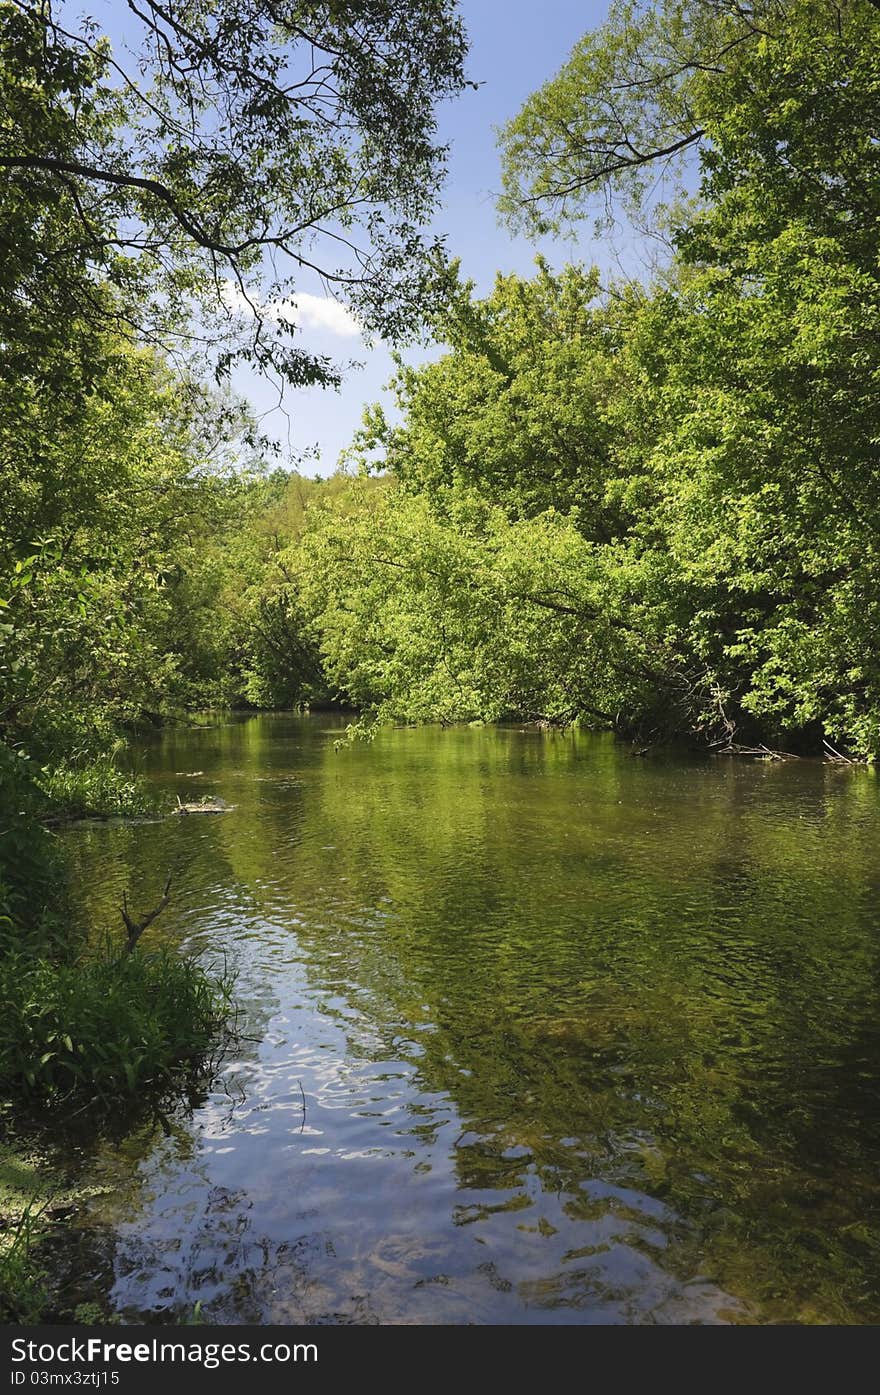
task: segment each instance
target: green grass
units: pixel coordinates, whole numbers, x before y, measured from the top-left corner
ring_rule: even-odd
[[[96,1126],[166,1109],[212,1078],[233,1017],[230,975],[210,975],[195,960],[169,949],[128,953],[110,947],[79,961],[56,962],[22,951],[0,955],[0,1118],[14,1132],[27,1125],[36,1137],[49,1131],[57,1138],[57,1125],[89,1110]],[[42,1245],[53,1225],[48,1203],[69,1188],[46,1172],[42,1157],[33,1158],[22,1141],[0,1144],[0,1323],[34,1324],[57,1312],[58,1288],[44,1264]],[[111,1321],[98,1304],[99,1318],[75,1310],[72,1321]]]
[[[32,1324],[41,1320],[48,1297],[45,1274],[35,1259],[33,1250],[42,1233],[39,1209],[30,1207],[17,1217],[3,1219],[0,1230],[0,1323]]]
[[[83,932],[72,932],[66,901],[66,870],[58,840],[45,823],[82,816],[135,815],[153,812],[153,802],[140,779],[121,773],[109,757],[38,770],[23,753],[0,742],[0,1126],[16,1135],[0,1143],[0,1322],[33,1323],[59,1311],[50,1258],[45,1266],[41,1256],[55,1221],[49,1205],[65,1184],[47,1174],[43,1158],[32,1159],[20,1134],[23,1129],[57,1139],[59,1126],[74,1118],[102,1128],[166,1110],[209,1083],[233,1021],[231,978],[225,971],[211,975],[194,959],[168,948],[125,953],[118,944],[82,954]],[[72,1321],[89,1321],[84,1309],[73,1312]]]
[[[44,767],[38,778],[38,786],[48,803],[48,817],[56,819],[69,820],[81,818],[136,817],[156,813],[155,798],[144,779],[120,770],[111,757],[103,757],[84,764],[62,763],[53,767]]]
[[[101,1325],[118,1321],[101,1289],[90,1300],[78,1301],[81,1287],[75,1279],[75,1291],[70,1294],[71,1262],[59,1265],[59,1244],[78,1246],[78,1234],[67,1229],[80,1203],[102,1188],[93,1182],[85,1186],[77,1182],[70,1165],[77,1153],[56,1137],[48,1118],[41,1129],[18,1134],[11,1118],[0,1113],[0,1325],[54,1322]]]
[[[34,1155],[33,1149],[25,1145],[13,1147],[7,1142],[0,1142],[0,1323],[33,1323],[41,1320],[48,1299],[47,1276],[37,1258],[37,1248],[45,1233],[46,1209],[51,1192],[59,1187],[58,1179],[47,1171],[45,1158]]]
[[[231,1016],[231,982],[228,975],[211,976],[194,960],[167,949],[127,954],[110,949],[80,961],[59,963],[14,953],[0,959],[0,1000],[5,1005],[0,1020],[0,1097],[42,1104],[75,1100],[110,1107],[136,1096],[171,1091],[183,1076],[202,1070],[217,1050]]]

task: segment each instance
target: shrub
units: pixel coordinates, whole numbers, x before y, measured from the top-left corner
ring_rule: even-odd
[[[27,944],[43,947],[54,938],[54,919],[64,920],[64,870],[56,839],[38,820],[44,800],[33,779],[31,763],[23,753],[0,741],[0,954],[8,944],[20,948]]]
[[[50,806],[49,815],[66,819],[121,816],[134,817],[155,812],[155,802],[143,779],[120,770],[111,757],[103,757],[84,764],[63,762],[53,767],[45,767],[39,777],[39,786]]]
[[[0,1091],[8,1097],[47,1103],[76,1097],[109,1105],[144,1092],[164,1092],[179,1082],[181,1073],[203,1071],[217,1047],[230,1015],[231,981],[226,973],[213,978],[194,960],[169,949],[129,954],[106,949],[93,957],[72,963],[58,963],[13,953],[0,960],[0,999],[5,1003],[0,1023]]]

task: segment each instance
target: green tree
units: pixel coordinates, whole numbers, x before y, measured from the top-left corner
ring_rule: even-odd
[[[475,300],[472,285],[456,283],[443,313],[434,319],[435,333],[450,349],[438,362],[414,369],[400,364],[394,386],[405,424],[391,430],[380,413],[369,413],[353,453],[366,463],[376,447],[383,449],[382,463],[412,490],[425,490],[439,508],[444,490],[456,486],[477,487],[514,517],[530,517],[549,508],[576,515],[584,532],[606,541],[620,529],[619,511],[605,498],[610,466],[610,446],[603,408],[615,390],[615,352],[620,326],[600,300],[597,273],[570,266],[557,276],[540,260],[537,274],[531,281],[515,275],[499,276],[490,296]]]
[[[344,296],[369,331],[394,336],[416,323],[436,267],[421,232],[436,199],[445,151],[435,138],[434,103],[463,87],[464,38],[452,0],[359,0],[358,4],[305,0],[285,5],[253,0],[129,4],[131,62],[89,21],[34,0],[3,0],[0,10],[0,167],[4,170],[0,239],[9,256],[4,275],[6,295],[57,315],[72,306],[91,323],[111,317],[166,347],[181,349],[201,337],[222,369],[242,354],[294,383],[334,381],[333,365],[294,344],[296,292],[304,275]]]
[[[534,517],[515,519],[475,490],[458,486],[446,492],[439,512],[430,498],[387,480],[378,491],[357,480],[345,512],[329,508],[312,510],[302,542],[285,560],[298,577],[299,591],[332,691],[378,718],[456,721],[518,717],[564,723],[584,717],[594,724],[635,726],[647,715],[675,730],[683,716],[659,715],[675,705],[680,682],[678,658],[664,638],[664,613],[633,593],[633,569],[622,546],[590,542],[571,519],[549,509]]]
[[[565,226],[601,198],[621,191],[635,204],[667,174],[671,155],[698,151],[699,201],[671,219],[677,266],[673,292],[648,307],[623,354],[631,389],[613,412],[631,501],[643,507],[636,529],[646,558],[661,537],[683,586],[679,618],[706,667],[709,689],[732,727],[756,719],[777,737],[798,729],[872,753],[880,743],[878,624],[876,447],[880,432],[877,413],[880,189],[880,8],[870,0],[765,0],[747,7],[699,0],[666,0],[656,7],[616,6],[606,26],[583,39],[560,74],[536,94],[502,134],[507,216],[533,229]]]
[[[699,180],[701,197],[714,205],[720,193],[750,175],[761,179],[769,205],[828,228],[830,223],[869,246],[876,181],[877,47],[880,11],[873,0],[757,0],[745,6],[732,0],[660,0],[655,4],[616,0],[606,23],[580,40],[560,72],[529,98],[500,134],[504,190],[500,208],[513,224],[534,232],[569,229],[589,210],[607,212],[609,198],[620,197],[630,212],[654,201],[658,186],[669,197],[692,192]],[[856,207],[869,224],[852,221]]]
[[[91,751],[98,731],[106,743],[107,724],[132,721],[145,710],[157,712],[173,697],[177,665],[165,633],[178,579],[191,567],[201,533],[228,508],[229,476],[237,450],[235,408],[172,376],[155,354],[105,337],[86,369],[90,386],[58,401],[48,397],[37,379],[4,380],[0,389],[0,459],[6,490],[0,518],[0,681],[0,723],[7,741],[22,741],[52,760]],[[61,365],[68,387],[73,388],[80,365],[74,350]]]

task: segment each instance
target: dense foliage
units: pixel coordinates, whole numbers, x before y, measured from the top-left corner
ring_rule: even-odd
[[[534,209],[560,210],[559,180],[580,190],[640,179],[690,123],[701,151],[699,197],[671,215],[674,259],[655,283],[600,286],[594,273],[540,267],[533,282],[504,277],[483,301],[458,286],[436,326],[449,351],[437,364],[399,371],[400,426],[371,412],[358,445],[367,468],[378,447],[392,474],[385,491],[354,495],[355,520],[315,519],[299,557],[313,620],[333,682],[359,703],[397,716],[459,718],[529,715],[608,722],[645,740],[681,733],[718,745],[762,741],[812,752],[833,747],[872,757],[880,744],[878,512],[880,228],[880,9],[862,0],[843,5],[772,1],[748,8],[673,0],[655,10],[620,6],[504,135],[511,198],[528,219]],[[563,177],[549,162],[549,146],[568,161]]]
[[[436,198],[444,151],[435,138],[434,103],[463,86],[464,37],[452,4],[430,0],[421,14],[395,0],[357,4],[148,4],[131,8],[125,43],[112,43],[93,20],[31,0],[2,0],[0,15],[0,469],[4,484],[0,515],[0,732],[38,758],[57,792],[72,789],[69,770],[111,750],[119,726],[193,703],[263,696],[265,666],[291,701],[315,674],[311,656],[274,632],[275,598],[247,590],[270,569],[268,540],[245,526],[256,495],[244,482],[256,433],[237,403],[202,386],[200,348],[220,378],[242,354],[293,383],[334,381],[336,368],[297,343],[295,296],[309,275],[314,290],[341,289],[367,329],[395,335],[417,325],[439,264],[419,232]]]
[[[0,1090],[4,1095],[57,1104],[75,1100],[113,1105],[120,1099],[167,1095],[181,1066],[191,1062],[201,1067],[216,1045],[229,1011],[229,984],[207,978],[196,963],[167,949],[130,955],[109,949],[84,963],[56,963],[13,953],[0,959],[0,983],[5,1009],[0,1030]]]
[[[671,735],[875,754],[880,726],[877,626],[878,257],[879,10],[864,0],[841,5],[769,0],[748,10],[701,0],[667,0],[653,8],[621,4],[502,134],[508,217],[556,227],[586,211],[591,190],[623,190],[632,205],[668,167],[671,145],[692,153],[683,184],[693,197],[666,216],[675,253],[657,281],[603,285],[595,271],[539,265],[533,280],[504,276],[483,300],[453,276],[430,313],[445,356],[421,368],[400,366],[396,384],[402,420],[391,426],[375,408],[349,454],[371,478],[314,482],[264,471],[246,412],[130,341],[114,318],[145,268],[142,246],[119,253],[139,268],[121,288],[89,244],[70,260],[83,210],[28,183],[7,187],[4,218],[32,227],[8,270],[25,312],[5,337],[0,442],[9,491],[0,529],[5,571],[2,720],[8,741],[27,744],[39,784],[80,812],[137,797],[93,774],[90,797],[77,790],[76,768],[108,754],[120,726],[215,702],[284,706],[333,699],[401,719],[491,719],[513,715],[611,724],[643,741]],[[69,40],[52,26],[40,118],[58,148],[101,137],[116,161],[129,110],[104,108],[112,66],[102,46],[76,39],[77,74],[59,58]],[[63,245],[65,332],[47,323],[36,295],[48,243]],[[38,18],[24,5],[4,10],[13,58]],[[134,153],[182,138],[167,112]],[[205,15],[199,43],[220,63],[225,37]],[[75,84],[96,94],[77,121],[62,119]],[[446,28],[435,57],[452,81],[453,29]],[[12,66],[8,110],[27,96]],[[120,215],[114,197],[98,204],[105,224]],[[230,69],[232,113],[243,98]],[[257,23],[249,42],[269,42]]]
[[[114,1104],[164,1093],[202,1072],[230,1012],[229,985],[191,958],[139,944],[136,953],[98,949],[67,913],[64,865],[52,827],[67,817],[145,812],[149,796],[120,759],[130,730],[215,702],[296,703],[326,692],[313,640],[297,623],[298,592],[279,555],[298,534],[310,485],[268,472],[253,422],[225,381],[242,357],[291,385],[336,382],[339,370],[298,341],[298,295],[342,293],[366,331],[396,336],[412,331],[445,278],[435,247],[421,233],[436,198],[445,152],[436,139],[434,105],[463,86],[464,41],[454,5],[444,0],[269,5],[240,0],[132,5],[122,43],[63,4],[0,1],[0,912],[0,1102]],[[26,1236],[22,1251],[2,1249],[28,1282]]]
[[[446,151],[436,140],[435,102],[463,88],[464,37],[451,0],[293,0],[289,3],[240,0],[145,0],[109,20],[125,24],[124,42],[114,42],[71,6],[34,0],[4,0],[0,7],[0,240],[4,246],[3,289],[10,303],[23,301],[65,332],[70,317],[101,327],[108,319],[178,354],[202,343],[221,371],[242,355],[292,384],[333,381],[337,370],[297,342],[297,293],[339,291],[370,331],[394,335],[413,327],[436,276],[435,255],[422,230],[436,199]]]

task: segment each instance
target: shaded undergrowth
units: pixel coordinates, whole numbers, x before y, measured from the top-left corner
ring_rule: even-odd
[[[58,962],[13,952],[0,959],[0,994],[5,1006],[0,1022],[0,1096],[36,1105],[80,1101],[92,1107],[109,1108],[130,1095],[174,1089],[179,1075],[209,1059],[227,1031],[232,1012],[232,981],[225,969],[210,975],[195,960],[168,949],[129,954],[107,946],[96,954],[71,962]]]
[[[90,1138],[192,1105],[210,1084],[235,1027],[232,977],[224,962],[211,968],[171,947],[133,946],[167,901],[135,926],[135,938],[92,945],[84,928],[73,925],[66,899],[67,871],[56,837],[45,827],[47,811],[62,815],[143,812],[139,782],[100,762],[78,770],[61,766],[50,779],[19,752],[0,743],[0,1052],[0,1321],[29,1323],[54,1318],[77,1320],[59,1304],[47,1276],[54,1266],[42,1257],[66,1220],[58,1198],[75,1180],[79,1144],[64,1158],[58,1139]]]

